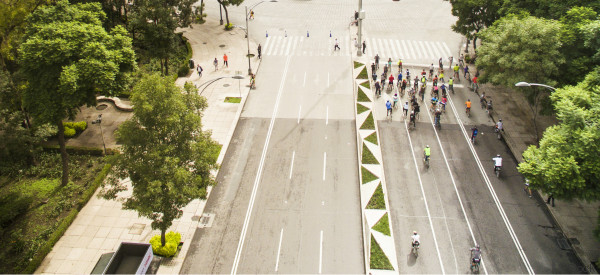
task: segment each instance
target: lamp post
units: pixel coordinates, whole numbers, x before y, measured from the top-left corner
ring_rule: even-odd
[[[551,90],[551,91],[555,91],[557,89],[553,87],[548,85],[535,83],[521,82],[519,82],[514,85],[517,87],[525,87],[538,86],[547,88]]]
[[[357,51],[357,56],[362,56],[362,51],[361,47],[362,39],[362,20],[364,19],[365,15],[364,9],[363,11],[362,8],[362,0],[359,0],[359,8],[358,6],[359,13],[357,25],[358,29],[357,37],[358,35],[358,41],[357,41],[359,45]]]
[[[251,63],[250,60],[249,41],[249,36],[248,17],[249,17],[248,6],[245,6],[245,13],[246,27],[245,34],[246,32],[247,44],[247,48],[248,68],[248,75],[252,75]],[[262,3],[266,2],[268,1],[261,1],[250,7],[250,11],[257,6]],[[277,0],[271,0],[267,2],[277,2]]]
[[[96,121],[100,127],[102,139],[103,143],[104,153],[106,156],[106,151],[105,140],[103,135],[103,131],[101,126],[102,118],[102,114],[99,114]]]

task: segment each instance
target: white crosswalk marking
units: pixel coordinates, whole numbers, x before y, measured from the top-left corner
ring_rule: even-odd
[[[421,50],[422,48],[424,53],[424,49],[422,41],[414,41],[412,44],[417,53],[418,58],[422,58],[425,57],[424,54],[422,54]]]
[[[290,47],[292,46],[293,39],[289,38],[288,37],[288,42],[285,53],[285,56],[288,56],[290,52],[288,51],[290,51]]]
[[[398,55],[399,59],[402,58],[406,58],[406,56],[402,50],[402,48],[401,48],[398,40],[393,41],[395,42],[396,47],[398,50]]]

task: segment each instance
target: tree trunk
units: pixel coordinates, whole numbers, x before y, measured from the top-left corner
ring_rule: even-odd
[[[169,68],[168,61],[169,63],[169,59],[168,55],[165,59],[165,75],[167,75],[168,77],[169,73]]]
[[[69,178],[68,177],[68,154],[66,150],[66,145],[64,133],[64,126],[61,120],[57,123],[58,129],[58,139],[60,150],[62,162],[62,179],[61,186],[66,186],[68,183]]]
[[[476,53],[477,45],[476,47],[477,36],[475,35],[473,39],[473,48]]]
[[[229,20],[228,15],[228,11],[225,5],[223,5],[223,8],[225,12],[227,25],[228,27],[230,23]]]
[[[161,229],[161,246],[165,246],[166,244],[166,231],[165,229]]]
[[[469,49],[470,39],[467,39],[467,41],[465,45],[466,47],[464,52],[467,53],[469,53]]]

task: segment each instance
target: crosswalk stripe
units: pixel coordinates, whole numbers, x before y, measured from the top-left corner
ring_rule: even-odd
[[[286,48],[285,55],[288,56],[290,52],[291,44],[292,46],[293,39],[289,38],[291,39],[288,39],[289,43],[288,43]]]
[[[436,43],[432,42],[431,41],[432,52],[435,52],[435,57],[436,59],[441,57],[443,59],[442,53],[441,53],[437,47]]]
[[[403,53],[402,48],[401,48],[398,40],[395,40],[394,42],[396,46],[396,47],[398,50],[398,59],[400,59],[404,58],[404,54]]]
[[[374,57],[373,50],[375,46],[374,41],[373,43],[373,39],[369,38],[365,40],[368,42],[367,47],[368,56],[370,57]]]
[[[411,57],[410,52],[409,54],[409,50],[404,39],[403,41],[402,39],[401,43],[402,43],[405,54],[406,55],[405,58],[410,59]],[[412,47],[411,50],[412,52]],[[414,56],[414,51],[413,54]]]
[[[274,37],[272,43],[268,46],[270,47],[266,48],[265,54],[267,55],[271,55],[272,51],[275,46],[274,44],[276,44],[279,37]]]
[[[264,51],[266,52],[269,46],[269,45],[271,38],[272,37],[267,37],[265,43],[264,47]]]
[[[295,35],[294,39],[292,51],[292,53],[295,53],[296,52],[296,48],[299,43],[298,42],[299,38],[296,36]],[[300,37],[300,41],[302,38],[303,37]]]
[[[392,60],[394,61],[397,60],[397,59],[399,56],[396,51],[396,47],[394,45],[394,40],[390,40],[389,42],[390,42],[392,53],[393,53],[392,58],[393,56]]]
[[[436,55],[433,50],[431,43],[428,41],[426,41],[424,42],[427,48],[428,53],[430,57],[431,58],[435,60],[437,60]]]
[[[423,54],[425,51],[422,41],[414,41],[413,46],[414,46],[419,58],[426,58],[425,54]],[[423,50],[423,53],[420,51]]]
[[[445,42],[442,43],[442,44],[448,56],[448,57],[452,56],[452,54],[450,50]]]

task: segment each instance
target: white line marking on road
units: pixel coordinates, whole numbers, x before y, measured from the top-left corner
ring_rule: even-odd
[[[491,183],[487,174],[484,169],[480,159],[473,145],[470,141],[469,135],[467,133],[463,123],[459,116],[457,111],[450,96],[448,98],[451,107],[456,117],[464,137],[467,141],[470,149],[473,155],[484,180],[502,218],[516,247],[529,274],[535,274],[535,273],[522,247],[502,206]],[[482,264],[487,275],[487,270],[485,270],[485,265],[483,265],[483,259]]]
[[[297,123],[298,125],[300,120],[301,114],[301,104],[299,107],[298,115],[298,119]]]
[[[427,113],[433,128],[441,152],[453,185],[460,204],[463,215],[469,229],[469,231],[474,242],[476,242],[465,210],[464,209],[460,195],[457,188],[456,183],[451,170],[443,147],[437,131],[434,124],[433,125],[433,120],[426,103],[425,105]],[[451,247],[452,255],[454,259],[455,264],[455,268],[458,272],[458,262],[449,229],[447,232],[448,233]],[[442,212],[445,225],[446,223],[446,228],[449,228],[446,216],[444,207],[442,205]],[[487,272],[484,265],[484,270],[487,275]]]
[[[304,74],[303,83],[303,87],[305,87],[306,79],[306,71]]]
[[[425,193],[423,185],[416,158],[412,142],[408,128],[407,122],[404,121],[405,128],[408,135],[409,144],[411,149],[414,165],[416,170],[421,191],[427,214],[427,218],[428,218],[433,237],[434,242],[439,261],[442,274],[445,274],[444,267],[442,263],[441,255],[439,249],[435,232],[433,225],[432,220]]]
[[[323,246],[323,232],[321,229],[320,234],[320,249],[319,266],[319,274],[323,273],[322,272],[322,262]]]
[[[290,62],[291,56],[288,56],[286,60],[280,85],[275,104],[268,131],[263,148],[262,153],[254,183],[253,188],[251,195],[239,241],[231,273],[232,275],[236,275],[244,243],[255,200],[263,169],[266,155],[275,120],[284,86],[286,77]]]
[[[326,108],[326,125],[328,125],[328,105]]]
[[[278,249],[276,262],[275,271],[276,273],[278,270],[278,268],[280,256],[281,247],[283,234],[283,227],[281,230],[279,244]]]
[[[294,164],[295,155],[295,151],[293,151],[293,153],[291,161],[290,171],[289,175],[289,179],[291,179],[292,175],[293,168]]]
[[[326,173],[326,152],[324,152],[323,170],[323,181],[325,181]]]

